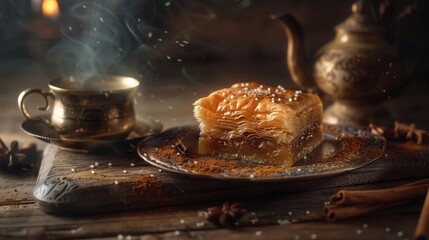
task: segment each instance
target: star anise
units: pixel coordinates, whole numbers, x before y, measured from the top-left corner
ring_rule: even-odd
[[[418,144],[422,144],[426,140],[429,138],[429,132],[417,128],[415,124],[409,124],[401,123],[395,120],[393,128],[384,126],[378,126],[374,124],[369,124],[368,129],[371,133],[378,135],[384,136],[387,140],[400,141],[412,141]]]
[[[0,137],[0,168],[3,169],[19,171],[26,171],[31,170],[34,165],[35,160],[37,156],[36,144],[31,144],[25,147],[20,149],[18,141],[12,141],[9,149]]]
[[[239,203],[234,203],[230,205],[227,201],[221,206],[217,206],[208,208],[207,211],[207,220],[217,225],[222,226],[228,227],[232,226],[242,218],[246,211]]]

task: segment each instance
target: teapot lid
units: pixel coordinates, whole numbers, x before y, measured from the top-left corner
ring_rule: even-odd
[[[353,14],[350,16],[343,22],[336,26],[336,30],[339,31],[351,32],[360,33],[381,33],[385,32],[385,27],[381,23],[381,18],[380,13],[378,9],[378,5],[374,1],[368,0],[359,0],[352,5],[352,10]]]

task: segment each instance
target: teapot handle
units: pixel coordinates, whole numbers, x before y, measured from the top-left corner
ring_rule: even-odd
[[[38,110],[45,111],[49,110],[52,104],[51,105],[51,100],[48,98],[50,97],[54,100],[55,100],[55,96],[52,92],[39,89],[27,89],[23,91],[19,94],[18,101],[18,106],[21,112],[26,119],[33,120],[38,120],[41,118],[39,117],[31,117],[27,110],[25,104],[26,97],[32,94],[39,94],[43,97],[45,101],[45,105],[43,106],[37,106]]]

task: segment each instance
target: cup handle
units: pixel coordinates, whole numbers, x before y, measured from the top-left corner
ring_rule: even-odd
[[[41,118],[35,118],[31,116],[30,115],[27,111],[26,109],[25,102],[26,97],[32,94],[39,94],[43,97],[45,101],[45,105],[43,106],[38,106],[37,108],[42,111],[46,111],[50,109],[51,105],[51,102],[49,98],[50,96],[55,101],[55,97],[53,93],[49,91],[44,91],[40,89],[27,89],[23,91],[19,94],[18,101],[18,105],[21,112],[26,119],[33,120],[38,120]]]

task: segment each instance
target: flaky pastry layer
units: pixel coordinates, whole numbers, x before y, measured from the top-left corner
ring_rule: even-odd
[[[322,140],[321,125],[323,110],[320,98],[316,95],[303,93],[299,91],[287,90],[280,87],[265,86],[254,82],[234,84],[232,87],[219,90],[212,93],[208,96],[197,100],[194,104],[194,114],[200,125],[199,153],[204,154],[212,154],[261,162],[290,165],[316,147]]]

